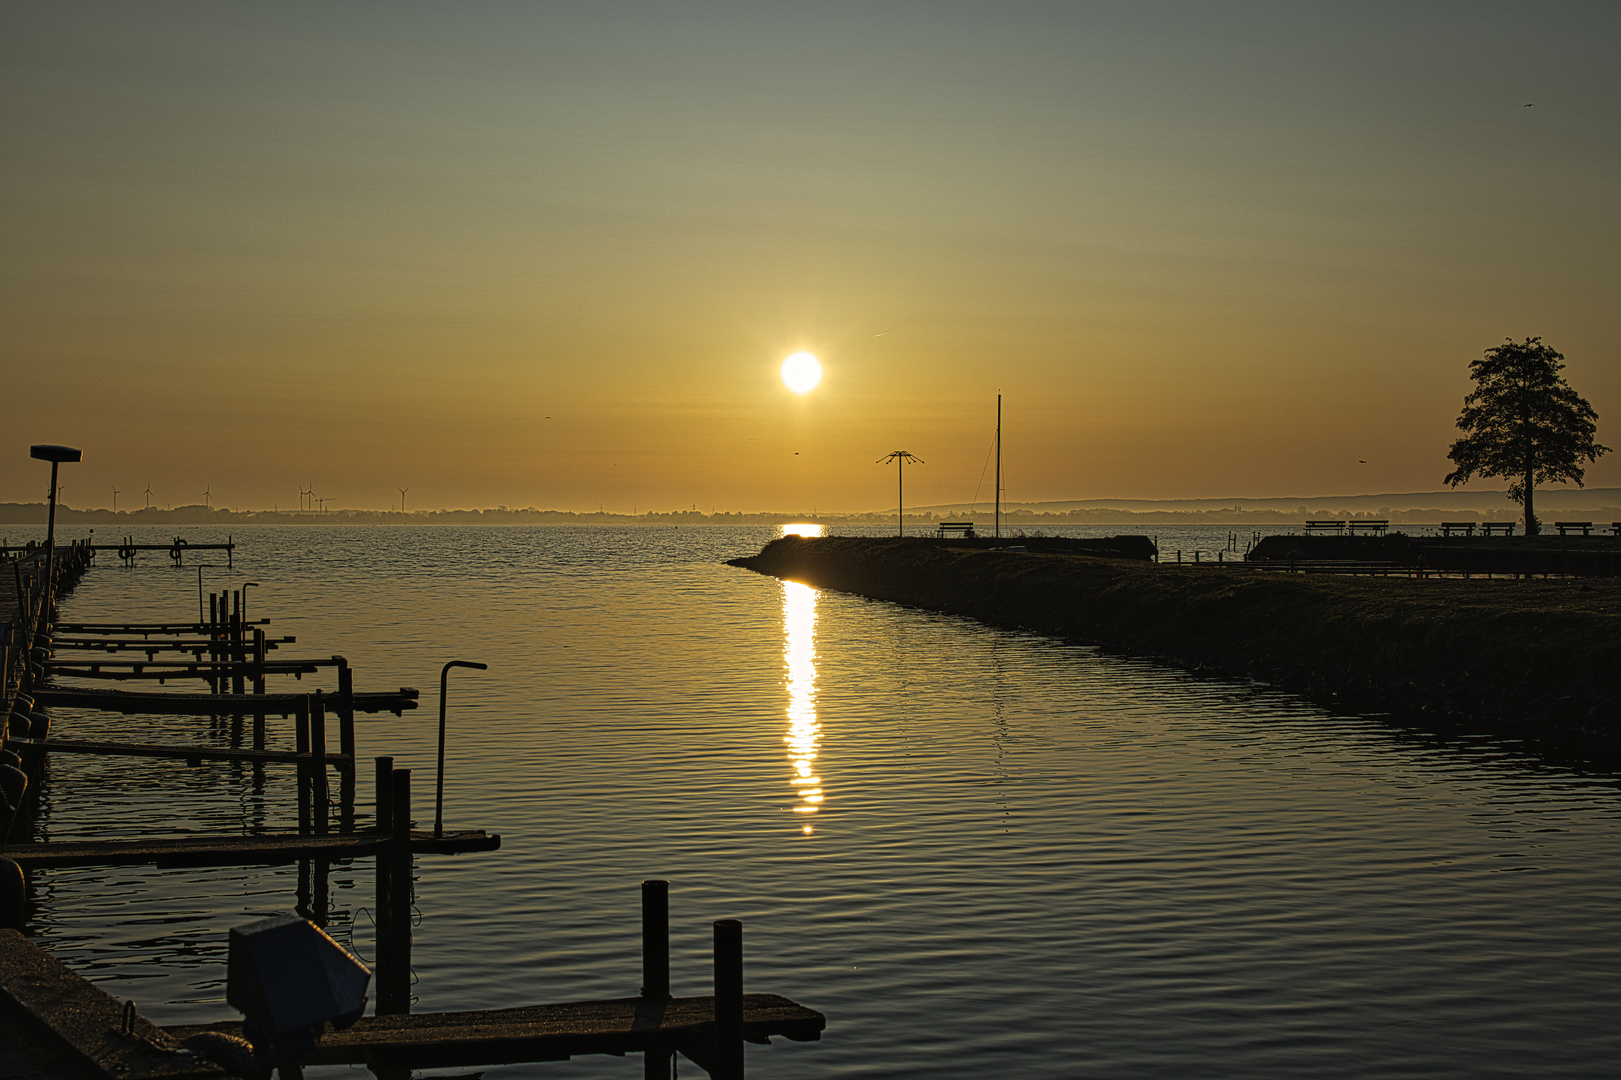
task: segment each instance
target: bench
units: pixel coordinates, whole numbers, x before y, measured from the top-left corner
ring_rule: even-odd
[[[1593,526],[1591,522],[1555,522],[1554,524],[1560,536],[1563,537],[1572,532],[1577,532],[1584,537],[1590,535]]]
[[[1346,523],[1341,520],[1328,520],[1324,521],[1307,521],[1304,526],[1308,535],[1318,532],[1324,532],[1343,533]]]
[[[1388,520],[1368,520],[1364,521],[1348,521],[1348,528],[1351,535],[1356,535],[1360,533],[1367,533],[1379,535],[1384,533],[1388,530],[1389,524]]]
[[[1500,535],[1512,537],[1516,523],[1512,522],[1503,523],[1482,523],[1480,527],[1484,536]]]
[[[1473,536],[1476,524],[1472,522],[1442,522],[1440,526],[1443,537],[1449,537],[1456,533],[1466,537]]]
[[[970,522],[938,522],[937,527],[937,537],[943,539],[955,535],[965,538],[974,538],[976,535],[974,523]]]

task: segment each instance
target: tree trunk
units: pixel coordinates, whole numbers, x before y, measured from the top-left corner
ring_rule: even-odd
[[[1534,514],[1534,502],[1533,471],[1528,467],[1524,479],[1524,486],[1525,490],[1524,501],[1525,533],[1528,536],[1538,535],[1539,527]]]

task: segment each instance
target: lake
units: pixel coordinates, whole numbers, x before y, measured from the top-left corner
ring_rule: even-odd
[[[439,666],[452,659],[486,662],[490,670],[451,672],[445,825],[501,833],[500,852],[418,859],[415,1010],[470,1009],[635,994],[640,983],[639,880],[671,880],[673,992],[708,993],[710,922],[744,920],[748,990],[784,994],[829,1016],[822,1043],[748,1047],[749,1073],[761,1077],[1613,1077],[1621,1075],[1620,803],[1615,772],[1556,763],[1491,737],[1442,737],[1372,717],[1344,715],[1267,687],[1202,677],[1142,659],[771,579],[723,565],[778,534],[766,527],[260,527],[238,528],[235,568],[203,567],[205,593],[249,582],[248,613],[299,639],[278,657],[347,655],[360,690],[420,687],[421,710],[357,719],[359,752],[414,769],[414,815],[431,820]],[[93,869],[41,872],[36,929],[43,946],[161,1024],[223,1019],[227,928],[293,907],[295,867],[200,870]],[[52,760],[39,834],[54,839],[293,827],[291,770],[61,755]],[[106,552],[62,607],[64,621],[187,619],[197,612],[198,571],[154,553],[130,570]],[[206,718],[121,717],[64,708],[53,713],[56,734],[146,741],[219,739]],[[332,869],[333,936],[371,957],[372,863],[364,861]],[[639,1077],[637,1060],[593,1059],[485,1069],[486,1077]],[[1221,528],[1160,543],[1212,550],[1227,539]],[[292,723],[272,717],[270,746],[292,748]]]

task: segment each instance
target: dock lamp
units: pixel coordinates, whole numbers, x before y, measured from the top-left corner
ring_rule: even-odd
[[[80,462],[82,458],[82,450],[55,444],[36,444],[31,446],[30,454],[33,459],[49,461],[51,465],[51,483],[49,495],[48,528],[46,555],[45,579],[48,590],[53,582],[52,573],[54,558],[54,520],[58,488],[57,480],[59,463]]]
[[[284,1080],[302,1077],[300,1062],[314,1052],[323,1025],[329,1021],[338,1029],[349,1027],[363,1016],[371,971],[308,920],[294,915],[283,915],[233,928],[229,932],[227,1002],[245,1015],[244,1030],[257,1062],[268,1070],[273,1065]]]
[[[441,686],[437,766],[436,781],[436,801],[434,835],[440,838],[443,834],[442,817],[444,760],[446,736],[446,703],[448,687],[448,674],[451,669],[458,667],[479,670],[488,670],[488,665],[483,663],[460,661],[452,661],[445,664],[441,673]]]

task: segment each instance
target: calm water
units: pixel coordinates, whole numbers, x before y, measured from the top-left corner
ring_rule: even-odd
[[[709,922],[744,919],[750,989],[784,993],[829,1015],[824,1042],[748,1048],[751,1074],[781,1077],[1621,1077],[1620,813],[1616,777],[1546,765],[1487,739],[1443,742],[1260,688],[1206,679],[1081,647],[777,581],[721,565],[773,536],[770,528],[356,528],[240,530],[237,569],[204,568],[205,591],[253,581],[248,612],[300,638],[282,657],[348,655],[362,690],[414,685],[425,691],[419,712],[359,720],[360,751],[415,768],[417,817],[430,816],[438,666],[452,658],[487,662],[490,671],[452,673],[446,825],[502,833],[501,852],[419,860],[416,1008],[486,1008],[637,992],[639,880],[671,878],[675,992],[707,993]],[[226,928],[293,905],[294,868],[243,870],[88,870],[42,873],[37,928],[46,947],[162,1023],[223,1018]],[[54,760],[43,834],[59,839],[289,826],[294,821],[291,774],[64,755]],[[196,614],[197,572],[171,570],[162,555],[131,571],[107,556],[67,602],[64,619],[177,619]],[[59,709],[57,732],[174,741],[213,738],[205,718],[126,718]],[[333,935],[371,956],[371,865],[333,868]],[[485,1071],[492,1077],[640,1076],[638,1060],[592,1059]],[[1162,545],[1220,547],[1220,530]],[[291,747],[291,724],[272,719],[273,744]]]

